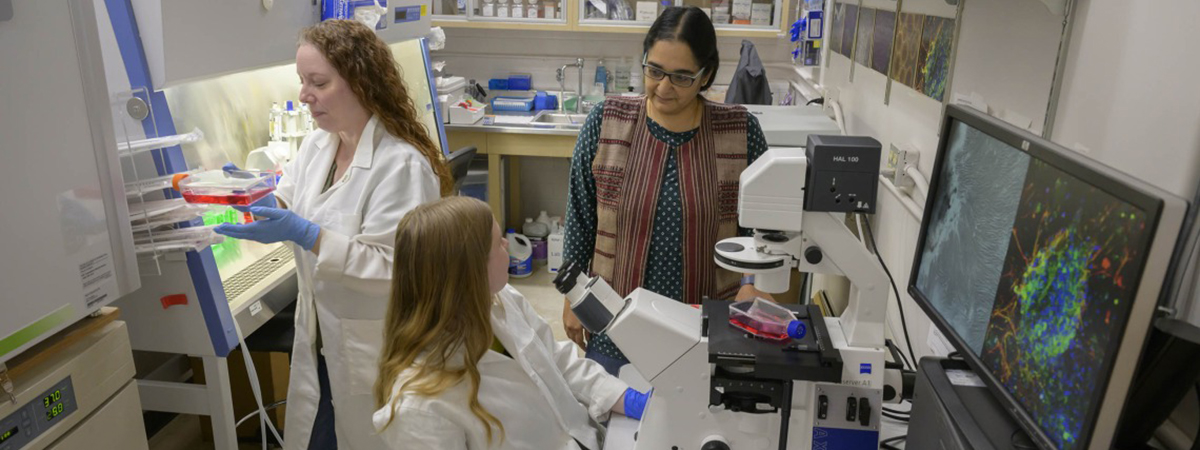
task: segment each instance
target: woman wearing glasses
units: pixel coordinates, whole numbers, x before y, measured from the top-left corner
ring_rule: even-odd
[[[699,94],[711,86],[719,64],[715,29],[707,15],[696,7],[668,7],[653,24],[643,42],[644,97],[610,97],[591,112],[579,136],[572,160],[564,253],[565,260],[590,262],[591,271],[605,278],[622,296],[639,287],[694,305],[704,297],[745,300],[761,295],[743,275],[722,269],[713,262],[713,247],[719,240],[738,235],[737,206],[739,174],[768,148],[758,121],[741,106],[708,102]],[[585,343],[585,332],[567,304],[562,317],[569,338],[587,349],[587,357],[597,361],[614,375],[628,362],[606,335],[595,335]]]

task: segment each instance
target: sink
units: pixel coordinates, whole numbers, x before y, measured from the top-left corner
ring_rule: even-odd
[[[531,122],[534,124],[544,124],[571,127],[582,127],[587,118],[587,114],[554,113],[548,112],[542,112]]]

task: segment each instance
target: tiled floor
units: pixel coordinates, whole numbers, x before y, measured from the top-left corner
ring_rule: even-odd
[[[545,266],[536,268],[533,274],[526,278],[511,278],[510,283],[522,293],[540,315],[548,321],[557,339],[562,340],[566,339],[562,326],[563,296],[554,289],[552,282],[554,275],[547,272]],[[206,440],[201,436],[200,419],[196,416],[181,415],[159,432],[150,441],[150,450],[205,450],[214,448],[210,438]],[[261,445],[241,444],[240,450],[260,449]]]

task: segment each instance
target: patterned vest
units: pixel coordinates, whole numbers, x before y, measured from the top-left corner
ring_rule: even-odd
[[[597,208],[597,232],[591,269],[593,274],[602,276],[620,295],[625,296],[643,284],[656,206],[670,147],[651,136],[647,122],[645,97],[630,98],[610,97],[605,100],[598,148],[592,167],[596,186]],[[740,173],[747,167],[747,111],[741,106],[704,102],[703,118],[696,136],[679,148],[676,155],[683,220],[682,252],[683,256],[683,302],[697,304],[705,296],[717,299],[732,298],[739,287],[740,274],[719,268],[713,260],[714,246],[719,240],[737,236],[737,211]]]

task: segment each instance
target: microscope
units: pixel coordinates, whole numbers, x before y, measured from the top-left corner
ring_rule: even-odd
[[[791,271],[847,276],[854,287],[848,307],[840,317],[825,317],[816,305],[788,305],[807,333],[779,340],[759,339],[730,324],[730,301],[705,300],[700,309],[640,288],[622,298],[602,278],[588,276],[583,266],[567,261],[554,283],[568,298],[572,309],[587,331],[607,333],[654,390],[636,435],[636,450],[878,449],[882,404],[901,401],[902,379],[898,365],[886,366],[884,328],[889,280],[876,259],[844,224],[843,213],[874,213],[881,149],[879,142],[868,137],[810,135],[805,149],[771,149],[752,164],[740,175],[739,224],[754,231],[753,236],[724,239],[716,245],[715,262],[726,270],[755,274],[755,288],[772,294],[788,291]]]

